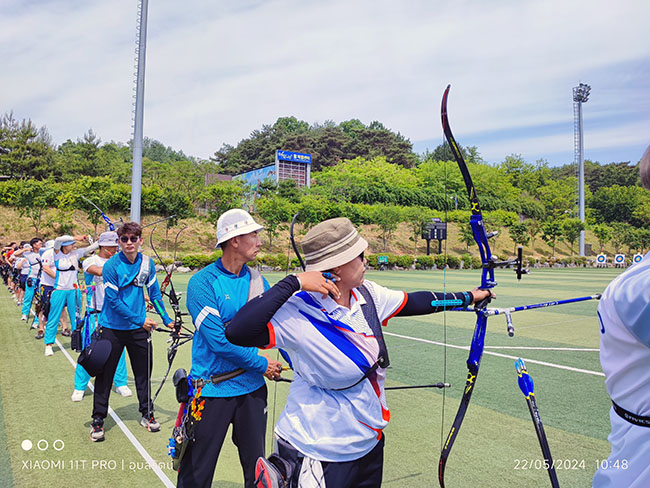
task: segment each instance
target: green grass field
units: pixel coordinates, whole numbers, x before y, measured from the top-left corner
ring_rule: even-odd
[[[599,459],[608,457],[609,403],[598,358],[599,332],[595,301],[513,314],[515,337],[508,337],[503,316],[489,318],[485,352],[470,406],[446,467],[447,487],[490,487],[549,486],[547,471],[535,468],[535,460],[541,460],[540,449],[524,397],[519,390],[513,360],[521,356],[527,361],[553,457],[562,462],[557,474],[562,487],[589,487]],[[110,405],[133,437],[129,438],[112,417],[106,419],[106,442],[93,444],[89,438],[92,393],[88,390],[82,403],[71,403],[74,373],[72,364],[57,346],[53,357],[44,357],[43,341],[36,341],[4,286],[0,292],[0,313],[5,318],[0,329],[0,361],[0,483],[2,487],[116,486],[143,487],[173,485],[176,478],[165,449],[178,409],[170,377],[156,403],[156,414],[163,427],[160,433],[149,433],[139,425],[136,397],[123,398],[113,392]],[[455,416],[467,375],[466,360],[476,317],[471,313],[440,314],[415,318],[395,318],[388,323],[386,339],[391,359],[388,386],[442,382],[446,366],[446,379],[453,386],[445,391],[426,389],[387,391],[392,420],[386,431],[384,485],[388,487],[437,487],[437,464],[442,442]],[[602,291],[619,270],[576,269],[572,270],[534,270],[518,284],[510,270],[497,270],[496,306],[504,307],[593,294]],[[475,270],[441,272],[368,272],[367,278],[392,288],[410,291],[425,289],[460,291],[474,288],[480,274]],[[223,448],[212,486],[226,488],[243,485],[236,450],[229,440]],[[167,367],[165,335],[155,333],[152,390],[158,386]],[[279,415],[289,388],[287,383],[269,384],[269,444],[273,419]],[[191,345],[180,348],[172,369],[191,367]],[[185,290],[189,275],[174,275],[176,288]],[[58,336],[59,340],[74,361],[78,355],[69,349],[69,339]],[[285,273],[271,273],[266,276],[272,284]],[[160,468],[154,471],[144,458],[149,455]],[[136,392],[129,367],[129,386]]]

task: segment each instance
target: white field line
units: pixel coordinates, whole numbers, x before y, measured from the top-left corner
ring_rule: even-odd
[[[556,351],[566,351],[589,352],[597,352],[601,351],[597,348],[582,348],[560,347],[541,347],[519,346],[485,346],[484,349],[502,349],[525,350],[533,350]]]
[[[575,372],[604,377],[604,373],[600,372],[571,367],[562,365],[525,358],[521,358],[527,363],[531,363]],[[444,346],[469,351],[470,347],[468,346],[462,346],[451,344],[446,344],[442,342],[433,341],[420,338],[412,337],[394,333],[384,332],[384,335],[392,336],[409,340],[431,344],[446,347]],[[484,351],[484,354],[515,360],[520,358],[517,356],[507,355],[490,351]]]
[[[142,456],[152,470],[153,470],[166,488],[173,488],[176,486],[162,470],[158,464],[145,449],[124,423],[114,410],[109,405],[108,412],[109,414],[124,433],[135,448]],[[76,367],[76,363],[66,350],[62,346],[58,339],[55,339],[56,344],[66,357],[73,367]],[[90,381],[87,386],[94,392],[94,386]]]

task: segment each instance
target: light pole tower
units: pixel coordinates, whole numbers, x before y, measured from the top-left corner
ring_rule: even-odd
[[[140,0],[138,13],[138,17],[136,59],[135,103],[133,125],[133,154],[131,192],[131,204],[130,221],[140,223],[141,209],[142,156],[143,136],[144,87],[145,75],[146,45],[148,0]]]
[[[579,218],[584,224],[585,220],[585,205],[584,182],[584,149],[583,132],[582,109],[582,104],[588,101],[591,88],[588,84],[580,83],[577,87],[573,87],[574,117],[574,162],[578,169],[577,174]],[[585,232],[583,229],[580,234],[579,243],[579,256],[585,256]]]

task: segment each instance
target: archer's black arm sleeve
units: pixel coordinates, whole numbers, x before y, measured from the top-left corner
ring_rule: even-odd
[[[473,296],[471,292],[442,293],[425,291],[407,293],[408,300],[405,306],[395,315],[400,316],[405,316],[422,315],[434,313],[459,307],[465,307],[471,304],[473,300]]]
[[[284,303],[296,292],[300,290],[300,283],[297,277],[289,275],[261,295],[247,302],[236,314],[226,329],[225,335],[228,340],[235,345],[251,347],[263,347],[268,345],[270,340],[267,324]]]

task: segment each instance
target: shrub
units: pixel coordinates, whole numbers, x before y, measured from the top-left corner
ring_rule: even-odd
[[[403,268],[410,268],[414,261],[414,257],[411,255],[404,255],[400,256],[397,256],[396,262],[397,266],[399,266]]]
[[[417,256],[417,258],[416,269],[430,269],[433,267],[434,261],[433,257],[429,255],[430,256],[425,255]]]
[[[180,261],[183,265],[192,268],[202,268],[216,261],[222,254],[221,249],[208,255],[204,254],[197,254],[187,255],[181,258]]]

